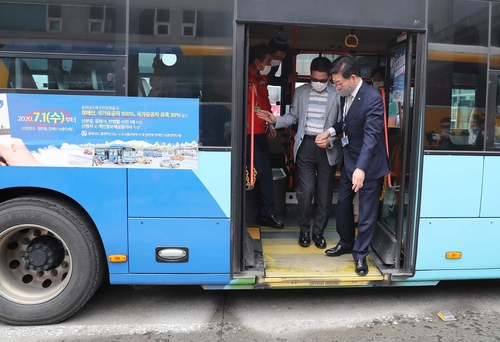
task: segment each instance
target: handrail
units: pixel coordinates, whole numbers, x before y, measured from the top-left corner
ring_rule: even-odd
[[[251,82],[250,81],[251,93],[251,113],[252,111],[251,119],[251,126],[250,131],[251,129],[250,142],[250,167],[249,165],[250,171],[249,169],[250,177],[250,189],[253,189],[254,185],[254,133],[255,127],[254,128],[255,115],[255,85]]]
[[[387,111],[386,103],[385,88],[382,87],[379,89],[381,93],[384,110],[384,131],[385,139],[386,151],[388,159],[389,161],[390,159],[389,143],[388,134]],[[389,172],[387,176],[387,184],[389,188],[393,189],[391,176],[390,165],[389,166]]]
[[[288,150],[289,155],[288,159],[289,163],[289,171],[291,171],[294,167],[294,146],[295,142],[294,140],[294,136],[292,136],[292,130],[290,127],[290,131],[289,152]],[[296,53],[298,44],[298,40],[299,26],[297,25],[294,31],[294,39],[293,43],[294,53],[292,61],[293,61],[292,67],[292,71],[296,73],[297,72],[296,63],[297,57]],[[292,172],[289,172],[289,180],[288,188],[291,192],[293,190],[293,186],[294,180]],[[291,100],[293,101],[294,96],[295,92],[295,88],[296,82],[294,81],[291,85]]]

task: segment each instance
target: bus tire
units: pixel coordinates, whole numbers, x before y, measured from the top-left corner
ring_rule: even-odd
[[[107,269],[102,243],[92,223],[77,210],[58,200],[43,197],[27,196],[9,200],[0,204],[0,321],[13,325],[33,325],[52,324],[65,320],[79,310],[92,296],[104,278]]]

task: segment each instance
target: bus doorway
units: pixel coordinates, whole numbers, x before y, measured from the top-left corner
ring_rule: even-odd
[[[397,273],[405,256],[404,251],[405,238],[414,227],[405,223],[408,211],[415,210],[407,207],[411,185],[409,181],[410,159],[412,148],[410,144],[413,94],[411,90],[412,76],[412,61],[416,39],[414,34],[395,30],[342,28],[317,26],[246,24],[245,28],[246,38],[246,66],[253,62],[248,60],[248,49],[261,44],[267,45],[273,39],[287,37],[288,51],[273,76],[274,83],[268,85],[268,92],[273,114],[277,117],[289,114],[295,91],[298,87],[310,83],[310,66],[313,59],[319,56],[326,57],[331,61],[342,55],[351,55],[357,62],[360,76],[364,82],[379,89],[386,106],[385,129],[391,172],[385,180],[380,199],[379,223],[370,251],[368,275],[361,277],[356,274],[351,254],[333,258],[325,257],[325,249],[316,248],[313,241],[308,247],[299,246],[298,205],[296,193],[299,177],[293,154],[296,128],[301,122],[277,130],[276,137],[268,139],[271,164],[275,176],[273,185],[275,207],[280,208],[280,204],[284,202],[284,210],[274,215],[284,223],[284,228],[271,227],[258,219],[260,195],[257,187],[247,185],[244,202],[245,226],[251,238],[244,239],[242,265],[245,275],[254,274],[258,277],[257,284],[266,287],[375,285],[389,279],[391,274]],[[340,178],[341,161],[339,162],[335,178],[331,213],[324,234],[328,250],[340,241],[336,229],[336,215],[348,215],[336,211],[338,183]],[[374,73],[381,70],[381,75],[375,80]],[[310,215],[311,226],[315,215],[312,211]],[[253,257],[244,254],[253,251]],[[297,74],[296,78],[289,78],[291,74]],[[247,105],[241,112],[247,113]],[[252,259],[253,265],[245,264]],[[244,73],[248,79],[248,68]],[[248,99],[249,93],[243,96]]]

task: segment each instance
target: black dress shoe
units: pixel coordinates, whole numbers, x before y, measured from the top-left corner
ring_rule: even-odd
[[[299,240],[299,245],[303,247],[308,247],[310,244],[310,240],[309,233],[300,232],[298,242]]]
[[[274,215],[265,216],[263,215],[259,215],[258,217],[260,224],[271,227],[276,228],[283,228],[284,226],[283,222],[275,218]]]
[[[347,254],[352,252],[352,249],[342,246],[339,243],[338,245],[325,251],[325,254],[328,256],[337,257],[335,256],[340,256],[344,254]]]
[[[365,276],[368,272],[368,266],[366,260],[366,258],[361,258],[363,259],[358,259],[354,261],[355,265],[355,272],[360,276]]]
[[[312,239],[315,243],[315,246],[320,249],[322,249],[326,248],[327,245],[326,240],[325,240],[323,235],[319,234],[314,234],[312,235]]]

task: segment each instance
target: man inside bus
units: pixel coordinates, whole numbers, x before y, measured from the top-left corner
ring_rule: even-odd
[[[440,131],[439,135],[436,135],[435,138],[438,138],[439,142],[438,149],[441,150],[453,150],[455,149],[455,145],[450,141],[450,138],[452,134],[451,127],[451,118],[449,117],[443,117],[440,122]]]
[[[296,89],[290,112],[281,117],[276,117],[268,111],[261,110],[256,114],[270,123],[275,124],[275,128],[280,128],[299,123],[295,140],[294,152],[298,173],[298,180],[297,195],[299,218],[299,246],[308,247],[311,239],[310,234],[311,227],[308,215],[313,209],[313,197],[315,202],[314,215],[314,222],[312,230],[312,238],[317,248],[324,249],[327,245],[324,234],[331,211],[334,178],[340,155],[340,144],[337,140],[341,130],[341,119],[339,115],[339,95],[329,80],[330,60],[324,57],[317,57],[312,61],[310,66],[311,82]],[[332,126],[332,136],[318,140],[317,135]]]
[[[285,86],[290,83],[293,83],[297,81],[297,73],[292,73],[287,76],[289,77],[276,77],[276,74],[278,71],[282,62],[285,58],[289,49],[289,45],[282,37],[276,36],[269,41],[268,46],[272,54],[271,69],[268,76],[268,84],[271,85],[281,86]]]
[[[359,76],[358,68],[354,59],[348,56],[341,56],[334,61],[330,71],[332,81],[335,85],[341,97],[341,106],[343,122],[343,132],[341,141],[344,148],[344,154],[339,187],[336,223],[340,240],[337,246],[329,249],[325,252],[327,256],[337,257],[351,252],[354,259],[355,271],[359,276],[365,276],[368,272],[368,267],[366,259],[369,253],[369,247],[375,230],[378,215],[379,201],[384,176],[389,172],[389,166],[384,139],[384,112],[382,99],[378,91],[363,81]],[[355,235],[353,215],[353,198],[359,190],[359,212],[358,235]],[[332,134],[327,130],[317,137],[324,138]]]
[[[254,141],[253,147],[254,159],[254,167],[257,173],[256,185],[260,192],[260,207],[258,217],[260,224],[276,228],[283,228],[283,222],[278,219],[274,216],[274,201],[273,178],[270,153],[269,149],[268,136],[273,139],[276,135],[276,131],[272,127],[268,127],[265,121],[254,114],[259,110],[272,111],[267,88],[267,75],[271,68],[272,55],[266,45],[259,45],[250,49],[248,73],[248,79],[249,83],[248,92],[247,135],[247,169],[250,170],[251,139],[252,129],[252,116],[254,121],[253,125]]]

